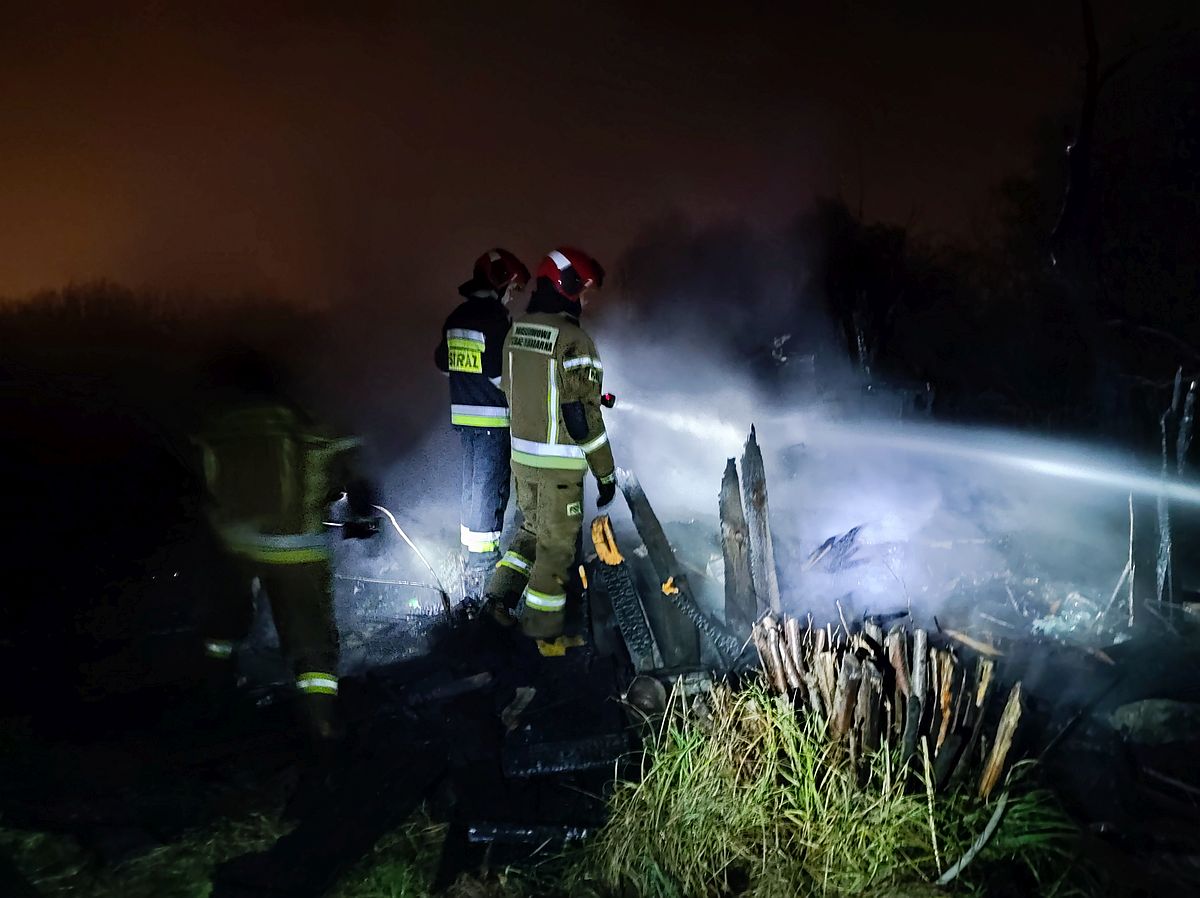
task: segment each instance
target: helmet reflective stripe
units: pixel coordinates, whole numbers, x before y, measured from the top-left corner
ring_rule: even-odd
[[[577,357],[565,361],[563,364],[564,369],[569,370],[580,367],[590,367],[603,372],[603,367],[600,361],[591,357]]]
[[[309,694],[317,694],[338,695],[338,679],[335,674],[327,672],[306,672],[298,675],[296,681],[297,688],[302,692]]]
[[[525,591],[525,604],[528,609],[547,612],[555,612],[562,611],[566,603],[566,594],[545,594],[528,587]]]
[[[552,250],[548,255],[560,272],[572,266],[571,261],[563,254],[557,250]]]
[[[590,453],[607,443],[609,438],[606,432],[604,432],[592,440],[585,443],[580,446],[584,453]]]
[[[482,553],[495,551],[499,546],[500,531],[472,531],[464,525],[460,525],[460,542],[469,552]]]
[[[504,556],[496,567],[505,567],[527,576],[531,565],[528,559],[515,552],[510,550]]]
[[[501,258],[500,254],[494,250],[490,250],[487,254],[489,261],[494,262],[499,261]]]

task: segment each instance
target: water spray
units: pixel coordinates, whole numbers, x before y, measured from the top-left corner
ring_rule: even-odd
[[[987,433],[992,446],[975,445],[959,427],[922,425],[918,430],[906,425],[887,426],[819,421],[809,412],[780,412],[768,409],[762,415],[767,420],[761,431],[782,436],[787,443],[802,442],[810,446],[843,447],[868,445],[872,450],[885,449],[1016,470],[1062,480],[1075,481],[1126,493],[1162,496],[1170,500],[1200,506],[1200,485],[1165,478],[1149,469],[1141,471],[1115,459],[1097,458],[1083,447],[1050,443],[1045,439],[1021,438],[995,430]],[[633,416],[653,420],[655,426],[718,446],[727,454],[735,454],[745,440],[745,430],[713,413],[690,408],[687,412],[660,409],[636,401],[622,400],[622,411]]]

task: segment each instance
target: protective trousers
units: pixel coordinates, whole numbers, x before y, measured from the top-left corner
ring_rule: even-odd
[[[574,561],[582,522],[583,471],[535,468],[513,463],[518,505],[524,520],[510,547],[499,563],[487,590],[489,594],[510,603],[519,593],[523,600],[521,619],[522,630],[528,636],[551,640],[562,634],[565,618],[566,588]]]
[[[468,572],[490,572],[499,558],[499,542],[510,494],[510,436],[507,428],[461,427],[460,432],[463,452],[460,536]]]
[[[338,687],[337,669],[339,643],[333,608],[331,568],[328,560],[283,564],[271,564],[228,553],[224,558],[225,586],[218,590],[219,601],[211,602],[201,626],[206,655],[216,663],[231,659],[237,644],[246,637],[252,620],[251,582],[256,576],[267,595],[283,654],[291,663],[300,700],[300,714],[315,736],[323,738],[332,734],[335,718],[334,710]]]

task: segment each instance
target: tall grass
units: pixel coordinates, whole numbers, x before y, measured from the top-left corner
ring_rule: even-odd
[[[992,810],[962,795],[938,796],[927,789],[920,772],[911,777],[890,751],[879,751],[856,766],[827,738],[818,722],[757,687],[740,692],[718,687],[709,700],[711,719],[702,724],[681,714],[671,715],[649,748],[641,782],[618,785],[609,822],[587,850],[586,860],[574,869],[577,881],[591,880],[613,891],[659,898],[718,895],[777,896],[896,894],[898,887],[923,888],[961,856],[984,825]],[[1007,855],[1039,876],[1069,853],[1069,824],[1036,792],[1014,798],[1009,815],[981,858]],[[969,867],[958,885],[970,888]]]

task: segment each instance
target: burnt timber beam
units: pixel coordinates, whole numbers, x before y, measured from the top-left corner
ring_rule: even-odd
[[[745,639],[757,617],[757,601],[754,590],[749,550],[749,534],[735,460],[731,458],[727,462],[719,496],[719,508],[724,568],[725,616],[726,626],[734,635]]]
[[[777,615],[781,615],[781,600],[770,529],[766,477],[762,454],[757,441],[755,428],[752,427],[741,462],[741,468],[746,521],[748,526],[751,570],[754,590],[758,603],[759,615],[767,612]]]

